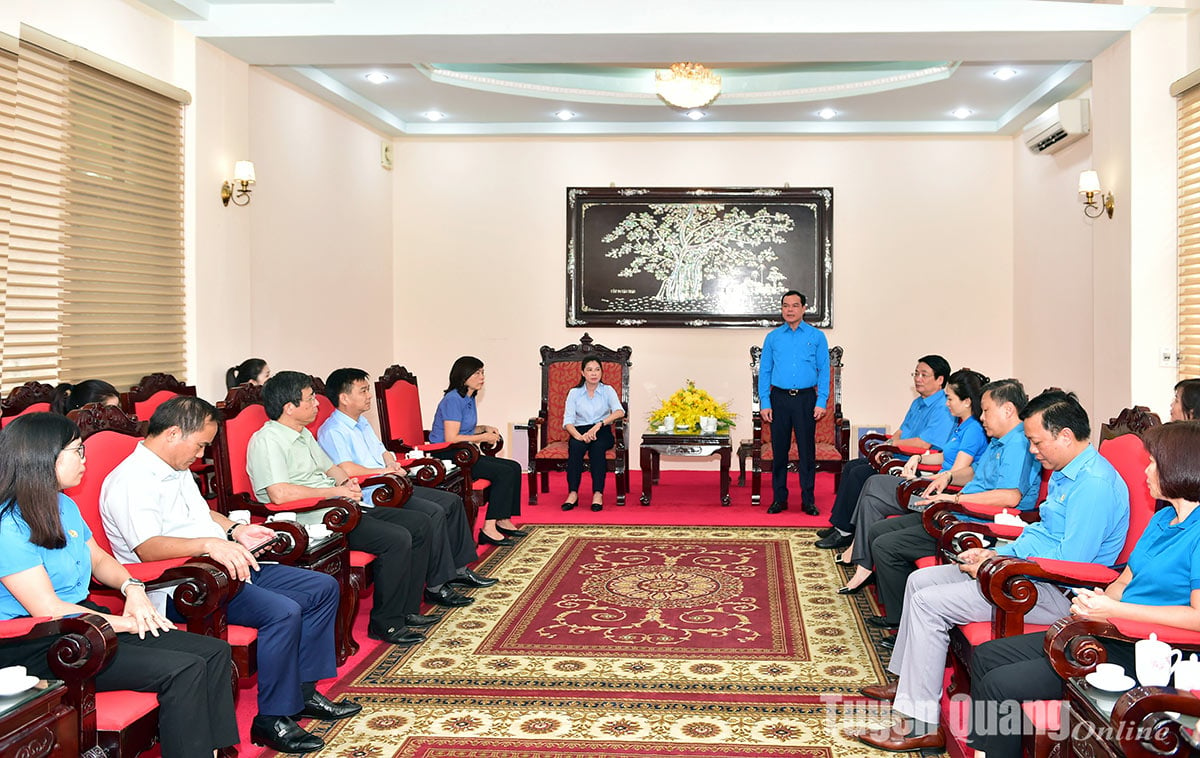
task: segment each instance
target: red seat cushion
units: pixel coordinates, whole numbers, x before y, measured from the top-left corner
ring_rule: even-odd
[[[96,692],[97,727],[100,731],[111,732],[119,732],[158,708],[157,696],[153,693],[147,693],[123,690],[106,692]]]
[[[1061,725],[1061,713],[1062,701],[1054,700],[1042,700],[1038,701],[1027,701],[1022,703],[1022,709],[1026,718],[1035,728],[1039,732],[1057,732]]]
[[[1160,641],[1172,644],[1200,645],[1200,632],[1193,631],[1181,628],[1117,618],[1108,618],[1109,622],[1113,624],[1122,634],[1135,639],[1148,639],[1151,633],[1155,633]]]
[[[490,480],[486,479],[473,479],[472,482],[472,490],[482,490],[490,487]]]
[[[1044,558],[1034,557],[1032,561],[1046,570],[1057,574],[1071,576],[1081,581],[1101,586],[1106,585],[1117,579],[1119,575],[1117,571],[1099,564],[1068,561]]]
[[[231,646],[240,647],[246,647],[253,643],[257,640],[258,633],[257,629],[253,628],[236,625],[228,625],[227,630],[227,640]]]
[[[354,550],[350,550],[350,565],[353,567],[364,567],[372,563],[376,557],[374,554],[366,552]]]
[[[982,622],[975,622],[958,627],[964,636],[973,647],[984,643],[993,639],[990,620]],[[1026,623],[1024,627],[1024,633],[1042,632],[1048,629],[1049,625],[1039,625]]]
[[[23,617],[0,621],[0,638],[13,638],[26,635],[36,624],[50,620],[51,617]]]
[[[915,560],[915,566],[919,569],[939,565],[935,556],[926,556]]]

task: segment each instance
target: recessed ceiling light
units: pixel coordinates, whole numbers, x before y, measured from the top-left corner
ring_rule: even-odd
[[[564,121],[568,121],[576,117],[577,114],[571,111],[563,109],[558,111],[554,114],[559,120]]]
[[[961,119],[965,119],[974,114],[974,111],[965,107],[958,107],[949,114],[956,118]]]
[[[436,122],[447,118],[446,114],[438,111],[431,110],[423,113],[422,116],[428,120]]]
[[[1005,67],[996,70],[991,74],[996,78],[1003,81],[1006,81],[1017,76],[1019,72],[1015,69],[1010,67]]]
[[[381,84],[391,79],[388,75],[382,72],[374,71],[365,75],[366,80],[374,84]]]
[[[685,113],[686,117],[694,121],[697,121],[705,117],[706,115],[703,111],[697,110],[692,110]]]
[[[823,119],[828,120],[834,118],[839,113],[831,108],[824,108],[816,113],[817,116]]]

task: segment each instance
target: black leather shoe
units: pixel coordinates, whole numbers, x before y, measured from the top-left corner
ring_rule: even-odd
[[[890,636],[881,640],[879,644],[882,648],[889,650],[894,650],[895,646],[895,636]]]
[[[569,511],[575,508],[578,504],[578,502],[564,502],[560,508],[564,511]]]
[[[405,616],[405,622],[406,626],[414,628],[422,628],[431,626],[441,621],[444,617],[439,614],[430,614],[426,615],[415,613],[410,613]]]
[[[823,538],[827,537],[832,534],[836,533],[836,527],[830,526],[825,528],[818,530],[816,534],[818,538]]]
[[[603,508],[603,503],[594,503],[590,505],[593,512],[600,512]]]
[[[516,541],[505,537],[497,540],[481,530],[478,535],[478,544],[483,545],[489,545],[501,547],[511,547],[516,545]]]
[[[402,647],[414,645],[426,640],[425,635],[419,632],[413,631],[403,628],[390,628],[385,632],[381,634],[368,628],[368,636],[373,639],[385,642]]]
[[[843,535],[836,533],[819,540],[814,543],[815,547],[822,549],[844,549],[853,543],[853,535]]]
[[[814,503],[806,503],[801,506],[802,512],[807,515],[814,516],[820,515],[818,510]]]
[[[875,576],[873,574],[857,586],[852,588],[848,586],[843,586],[837,590],[837,594],[842,595],[858,595],[865,587],[875,583]]]
[[[274,751],[295,754],[301,754],[318,751],[324,748],[325,744],[322,739],[302,729],[292,718],[284,716],[257,716],[253,719],[250,731],[251,742],[255,745],[265,747]]]
[[[341,720],[357,714],[362,710],[362,706],[352,701],[342,701],[335,703],[319,692],[314,692],[314,694],[305,700],[304,709],[292,719],[307,718],[329,721]]]
[[[789,509],[786,503],[773,502],[768,508],[767,511],[768,514],[776,514]]]
[[[508,528],[498,525],[497,526],[497,530],[507,537],[519,539],[528,536],[529,531],[518,528]]]
[[[436,605],[447,607],[461,607],[469,605],[474,602],[474,598],[460,594],[447,584],[444,584],[439,591],[435,592],[428,589],[424,589],[424,596],[427,601]]]
[[[465,568],[462,573],[450,580],[449,583],[474,588],[480,588],[489,587],[495,585],[499,580],[493,577],[489,577],[479,574],[471,569]]]
[[[893,623],[888,620],[886,616],[876,616],[867,616],[865,622],[870,625],[878,628],[890,630],[895,630],[899,628],[899,623]]]

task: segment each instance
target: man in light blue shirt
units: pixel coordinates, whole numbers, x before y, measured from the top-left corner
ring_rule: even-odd
[[[762,349],[759,377],[759,391],[762,421],[771,424],[773,501],[766,512],[776,514],[788,508],[787,472],[791,440],[794,433],[797,447],[802,510],[808,515],[817,515],[814,496],[816,466],[815,453],[815,422],[824,416],[829,394],[829,360],[827,340],[823,332],[803,322],[807,297],[795,290],[788,290],[781,299],[781,313],[785,323],[767,334]]]
[[[326,382],[326,394],[335,409],[318,430],[317,440],[324,452],[350,476],[363,478],[382,473],[406,473],[393,454],[386,449],[365,416],[372,406],[371,386],[367,372],[354,368],[340,368],[331,373]],[[442,605],[460,605],[454,598],[463,597],[448,585],[455,584],[471,588],[492,586],[498,579],[480,575],[468,567],[480,558],[467,523],[463,501],[458,495],[442,490],[417,486],[403,508],[426,514],[433,523],[432,542],[425,591],[427,600]],[[362,492],[363,501],[370,502],[370,487]]]
[[[1090,427],[1086,413],[1073,394],[1050,390],[1030,401],[1021,412],[1024,431],[1034,455],[1044,468],[1053,472],[1041,522],[1029,525],[1015,541],[996,550],[977,548],[958,554],[959,563],[917,570],[908,580],[902,617],[889,670],[900,677],[894,686],[865,687],[863,694],[879,699],[894,698],[893,710],[914,722],[912,728],[894,727],[889,731],[854,735],[869,745],[892,751],[907,751],[944,746],[945,742],[938,720],[945,657],[949,646],[949,629],[956,625],[989,620],[995,609],[982,595],[975,577],[982,564],[997,554],[1110,564],[1118,557],[1128,532],[1129,490],[1114,468],[1089,445]],[[1071,603],[1055,586],[1039,582],[1036,605],[1024,616],[1029,623],[1048,624],[1068,614]]]

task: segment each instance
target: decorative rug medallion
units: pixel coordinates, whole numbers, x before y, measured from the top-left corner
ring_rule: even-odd
[[[492,552],[482,570],[502,580],[492,587],[471,591],[476,603],[447,613],[445,620],[427,630],[427,641],[411,649],[388,648],[359,666],[338,691],[365,706],[361,716],[341,722],[307,724],[330,743],[324,754],[353,758],[575,758],[579,756],[689,758],[790,758],[872,754],[838,735],[840,706],[824,705],[829,698],[858,700],[857,689],[885,678],[859,612],[835,591],[844,581],[829,552],[815,549],[812,529],[639,527],[539,525],[513,549]]]

